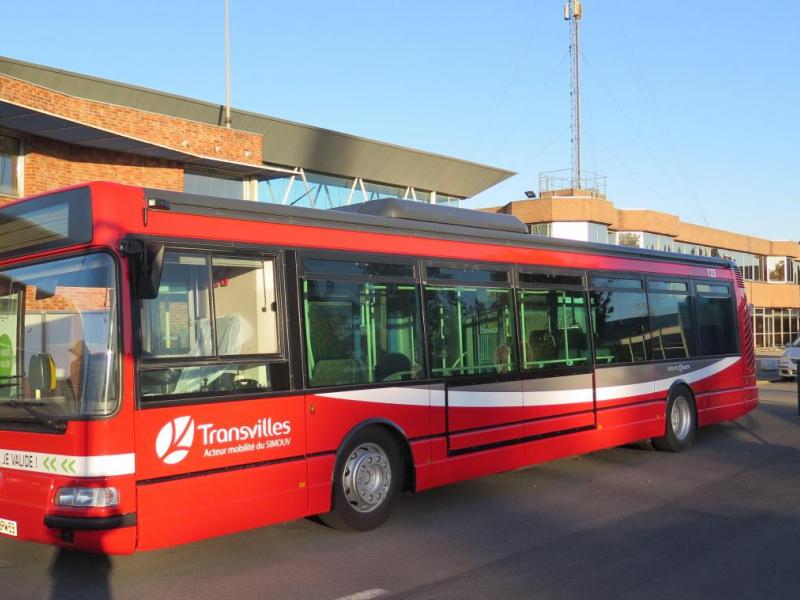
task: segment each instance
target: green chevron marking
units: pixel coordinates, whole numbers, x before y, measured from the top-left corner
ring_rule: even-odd
[[[75,465],[76,461],[77,460],[73,459],[68,463],[68,467],[69,469],[72,474],[76,474]]]

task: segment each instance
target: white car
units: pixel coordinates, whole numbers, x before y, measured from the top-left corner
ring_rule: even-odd
[[[779,363],[779,374],[781,378],[791,379],[797,377],[797,362],[800,361],[800,337],[797,337],[791,344],[787,346],[785,351],[781,357]]]

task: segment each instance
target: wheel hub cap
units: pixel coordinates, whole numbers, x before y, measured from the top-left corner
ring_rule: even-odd
[[[682,396],[678,396],[673,403],[670,417],[671,419],[672,430],[675,436],[681,441],[686,439],[689,435],[691,424],[691,414],[688,400]]]
[[[370,512],[380,507],[387,497],[391,483],[392,476],[390,463],[387,454],[377,445],[370,443],[360,445],[351,452],[345,465],[342,479],[345,495],[348,501],[355,510],[365,513]]]

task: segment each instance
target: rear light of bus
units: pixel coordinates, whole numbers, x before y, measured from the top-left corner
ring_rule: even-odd
[[[56,506],[88,508],[100,508],[117,506],[119,503],[119,492],[117,488],[113,487],[95,488],[73,487],[64,487],[59,489],[56,495]]]

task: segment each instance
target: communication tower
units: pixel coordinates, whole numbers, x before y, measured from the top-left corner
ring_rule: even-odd
[[[580,131],[580,110],[579,51],[579,22],[582,16],[582,4],[580,0],[567,0],[564,7],[564,19],[570,22],[571,95],[571,130],[572,170],[571,176],[573,189],[581,189],[581,154]]]

